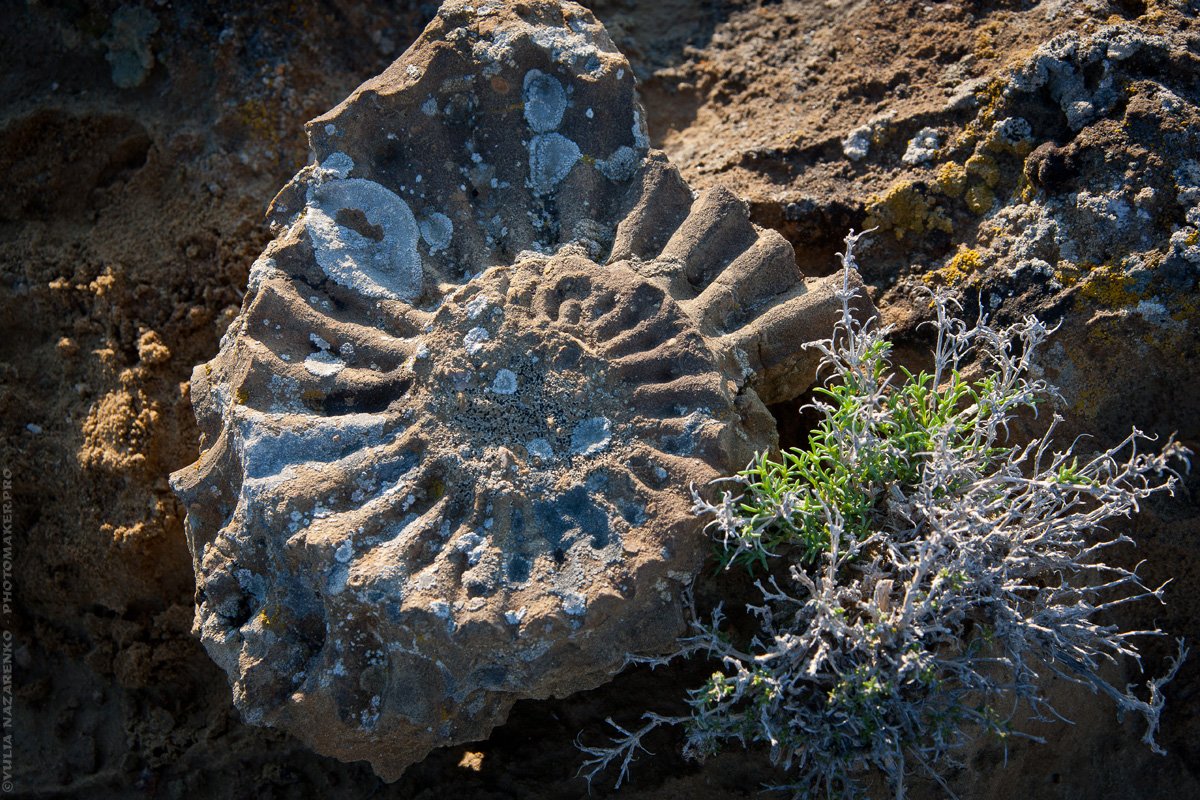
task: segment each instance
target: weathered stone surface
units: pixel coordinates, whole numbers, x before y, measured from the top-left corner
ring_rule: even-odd
[[[285,728],[325,754],[370,761],[380,775],[392,779],[435,746],[485,737],[518,698],[559,696],[600,684],[621,667],[626,653],[663,651],[683,629],[680,592],[696,573],[708,545],[690,512],[689,486],[731,472],[776,441],[763,401],[793,397],[812,382],[814,359],[800,345],[827,334],[837,314],[836,281],[804,282],[788,242],[751,224],[744,204],[719,186],[696,198],[662,154],[649,151],[630,67],[589,12],[571,3],[474,4],[450,1],[406,55],[308,128],[315,157],[277,196],[271,211],[277,237],[254,264],[243,308],[213,361],[195,369],[190,390],[204,439],[201,460],[172,477],[185,504],[197,582],[196,631],[232,681],[235,702],[249,721]]]

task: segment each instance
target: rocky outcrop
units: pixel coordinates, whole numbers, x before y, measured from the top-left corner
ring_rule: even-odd
[[[839,313],[841,278],[806,283],[784,238],[754,227],[742,202],[720,186],[696,197],[661,154],[650,151],[629,65],[590,13],[572,3],[448,3],[404,57],[308,127],[315,159],[282,190],[270,210],[276,237],[253,266],[243,308],[214,359],[194,371],[190,390],[203,436],[201,460],[172,477],[188,512],[188,536],[197,578],[196,632],[232,681],[235,701],[248,721],[285,728],[325,754],[368,761],[390,779],[438,745],[484,738],[518,699],[560,696],[603,683],[634,653],[661,652],[683,631],[682,595],[708,549],[691,510],[689,487],[729,473],[775,443],[775,427],[763,403],[796,396],[812,382],[816,357],[801,345],[827,335]]]

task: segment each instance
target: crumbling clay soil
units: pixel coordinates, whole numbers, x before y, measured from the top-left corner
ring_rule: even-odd
[[[15,606],[4,622],[14,641],[16,792],[27,797],[102,798],[382,797],[572,798],[585,796],[574,739],[603,737],[605,716],[629,724],[644,710],[677,711],[680,693],[706,675],[705,664],[626,672],[604,687],[563,700],[520,703],[487,741],[436,751],[393,784],[383,784],[367,767],[317,756],[283,734],[243,724],[232,707],[227,681],[191,635],[194,584],[178,506],[165,477],[196,458],[198,438],[186,392],[191,367],[210,358],[240,303],[250,264],[269,238],[263,214],[275,191],[308,160],[301,125],[327,110],[401,54],[437,8],[429,3],[268,2],[222,5],[187,1],[143,3],[81,2],[25,5],[0,21],[0,166],[9,186],[0,213],[0,461],[13,480]],[[924,287],[946,286],[1003,321],[1034,312],[1061,326],[1044,361],[1063,392],[1064,438],[1087,431],[1098,446],[1117,441],[1134,425],[1200,445],[1196,283],[1200,270],[1200,31],[1196,4],[1177,0],[954,0],[719,2],[605,0],[592,7],[635,66],[653,138],[697,190],[722,182],[750,204],[755,221],[788,237],[806,274],[829,273],[836,248],[850,228],[878,228],[860,255],[865,277],[905,359],[917,365],[926,349]],[[1075,687],[1049,687],[1074,724],[1029,723],[1048,745],[1016,740],[975,744],[949,782],[960,798],[1200,797],[1200,663],[1194,657],[1170,686],[1161,739],[1169,755],[1152,755],[1133,720],[1117,721],[1105,701]],[[1199,501],[1195,476],[1176,497],[1155,502],[1128,526],[1137,547],[1122,554],[1153,586],[1171,578],[1165,605],[1126,609],[1120,621],[1200,640]],[[667,732],[635,766],[630,786],[594,785],[594,796],[703,799],[758,796],[761,784],[780,781],[763,752],[729,753],[699,765],[684,760]],[[774,407],[785,441],[803,435],[804,422],[792,401]],[[1160,671],[1171,642],[1148,642],[1146,670]],[[914,797],[946,796],[930,782],[915,786]]]

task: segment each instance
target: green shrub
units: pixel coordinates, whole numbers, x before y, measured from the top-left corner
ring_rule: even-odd
[[[1186,653],[1182,642],[1164,677],[1148,681],[1143,697],[1109,683],[1100,673],[1104,663],[1139,657],[1134,632],[1098,619],[1102,612],[1139,599],[1161,598],[1162,587],[1147,589],[1132,570],[1104,563],[1105,550],[1128,539],[1103,528],[1105,521],[1136,512],[1140,500],[1158,491],[1171,491],[1189,452],[1172,439],[1156,452],[1142,450],[1149,438],[1135,430],[1116,447],[1088,456],[1050,444],[1058,416],[1045,434],[1024,445],[1009,444],[1007,427],[1016,414],[1054,399],[1055,390],[1037,376],[1034,356],[1051,331],[1034,317],[1004,329],[955,319],[951,298],[934,295],[936,338],[932,372],[892,371],[886,333],[872,320],[854,319],[849,279],[856,236],[847,239],[842,318],[829,340],[818,343],[829,380],[813,404],[822,417],[805,446],[785,452],[777,461],[762,454],[712,503],[694,489],[695,507],[721,543],[722,565],[755,570],[762,603],[747,607],[759,629],[745,642],[724,633],[720,606],[666,659],[631,659],[655,664],[703,653],[719,665],[706,684],[688,692],[689,716],[646,715],[637,731],[614,725],[619,735],[607,747],[580,746],[590,757],[580,772],[590,781],[612,764],[619,764],[618,787],[648,732],[664,724],[685,726],[687,755],[702,759],[730,743],[761,744],[796,780],[788,788],[800,797],[853,795],[867,770],[880,770],[902,798],[907,774],[918,769],[936,778],[974,731],[1012,737],[1021,712],[1044,720],[1058,716],[1040,689],[1047,672],[1105,694],[1124,712],[1140,713],[1148,724],[1144,740],[1152,747],[1163,703],[1161,687],[1175,675]]]

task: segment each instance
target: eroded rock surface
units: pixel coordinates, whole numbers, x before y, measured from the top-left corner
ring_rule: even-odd
[[[172,477],[188,509],[188,535],[197,577],[197,632],[232,681],[235,702],[249,721],[288,729],[322,753],[368,761],[389,779],[438,745],[483,738],[519,698],[561,696],[605,682],[629,654],[663,651],[683,629],[681,593],[703,561],[707,545],[690,512],[689,486],[729,473],[775,443],[775,427],[762,402],[794,397],[812,382],[815,356],[801,345],[827,335],[838,313],[837,279],[805,283],[786,240],[751,224],[744,204],[720,186],[696,197],[661,153],[650,152],[629,66],[591,14],[571,3],[475,4],[449,2],[405,56],[308,128],[315,159],[282,190],[271,210],[276,238],[252,267],[247,297],[215,360],[196,369],[190,386],[205,448],[199,461]]]

